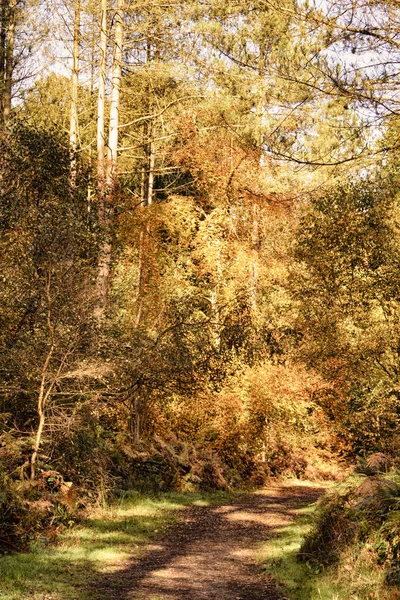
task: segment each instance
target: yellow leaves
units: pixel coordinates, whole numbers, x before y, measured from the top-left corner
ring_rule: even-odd
[[[190,243],[193,237],[199,218],[200,211],[193,198],[185,196],[174,195],[168,198],[168,203],[159,206],[158,213],[159,226],[165,228],[168,232],[169,236],[174,239],[181,249],[186,248]]]
[[[314,446],[317,442],[323,446],[328,438],[326,423],[321,411],[312,400],[312,396],[326,387],[326,383],[316,375],[295,364],[280,365],[267,361],[260,365],[241,369],[239,363],[237,373],[216,393],[207,390],[192,397],[174,395],[167,404],[160,407],[157,417],[157,431],[165,433],[171,431],[193,444],[206,445],[230,461],[244,453],[257,454],[263,446],[271,448],[283,443],[291,450]]]
[[[319,412],[312,400],[312,394],[327,385],[317,375],[306,371],[303,367],[294,364],[278,365],[271,362],[266,362],[256,367],[248,368],[240,372],[224,387],[222,391],[214,396],[214,426],[221,440],[240,431],[244,440],[250,445],[259,443],[272,434],[284,439],[296,437],[306,432],[321,428],[322,423]]]

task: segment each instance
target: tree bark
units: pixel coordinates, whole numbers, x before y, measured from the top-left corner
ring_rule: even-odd
[[[74,11],[74,29],[73,44],[72,65],[71,90],[70,132],[69,136],[70,152],[70,180],[72,189],[76,188],[77,168],[77,153],[78,131],[78,99],[80,44],[80,10],[81,12],[80,0],[75,0]]]
[[[114,51],[112,71],[112,83],[110,107],[110,117],[106,179],[107,192],[111,195],[115,188],[116,184],[118,141],[119,121],[120,95],[122,71],[123,43],[124,0],[117,0],[117,7],[115,17]]]
[[[7,28],[8,0],[1,0],[0,9],[0,112],[0,118],[3,122],[4,110],[4,89],[5,81],[6,59]]]
[[[154,187],[155,153],[155,126],[153,121],[150,125],[146,122],[144,137],[145,141],[144,146],[144,150],[145,156],[142,174],[141,204],[144,210],[153,203]],[[150,233],[149,224],[145,216],[145,221],[142,226],[139,241],[138,285],[137,286],[137,304],[136,327],[140,326],[143,314],[144,298],[149,277],[148,258],[148,253]],[[149,102],[148,110],[151,110]]]
[[[38,398],[37,410],[39,418],[38,428],[37,428],[33,450],[30,461],[30,479],[33,480],[35,479],[37,459],[41,443],[46,416],[46,406],[52,387],[49,387],[46,391],[45,385],[49,366],[54,350],[54,344],[52,343],[47,354],[42,371],[41,381]]]
[[[154,187],[155,155],[156,154],[155,141],[156,136],[154,119],[150,116],[153,110],[151,99],[151,87],[149,82],[147,89],[147,97],[146,110],[151,120],[145,120],[143,128],[143,150],[144,156],[143,160],[141,190],[141,206],[145,209],[153,203]],[[137,300],[136,327],[140,326],[143,316],[144,298],[149,277],[148,258],[149,238],[150,234],[149,225],[146,221],[142,227],[139,240],[138,284],[137,285]],[[147,64],[149,65],[153,59],[152,44],[149,37],[147,40]],[[158,49],[157,45],[154,54],[154,58],[158,58]]]
[[[47,325],[50,341],[49,349],[44,362],[41,374],[41,381],[38,396],[37,413],[38,411],[39,421],[32,453],[30,460],[30,479],[34,481],[35,477],[37,459],[41,443],[43,431],[45,423],[46,413],[46,405],[53,388],[55,379],[46,389],[46,382],[51,361],[55,348],[55,335],[54,326],[52,322],[52,318],[51,277],[51,273],[49,272],[46,284],[47,314]]]
[[[0,101],[0,126],[1,130],[7,129],[11,113],[12,87],[13,80],[14,60],[15,31],[16,11],[17,0],[2,0],[0,7]]]
[[[111,230],[113,211],[112,205],[116,190],[117,184],[118,144],[120,97],[122,70],[123,46],[124,0],[118,0],[114,21],[114,47],[111,82],[111,93],[109,123],[109,133],[107,161],[105,171],[105,178],[103,198],[100,202],[99,209],[100,222],[103,232],[103,243],[100,250],[97,281],[97,298],[96,317],[100,320],[104,319],[107,303],[107,296],[112,257],[112,234]],[[102,30],[104,29],[103,20],[104,8],[102,4]],[[98,134],[101,126],[101,114],[98,123]],[[98,150],[98,159],[101,149],[101,141]]]
[[[107,58],[107,0],[101,0],[100,15],[100,37],[98,90],[97,113],[97,183],[99,199],[99,216],[101,222],[104,217],[105,185],[105,103]]]

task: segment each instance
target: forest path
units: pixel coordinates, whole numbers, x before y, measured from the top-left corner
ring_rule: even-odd
[[[323,491],[321,488],[289,484],[277,484],[246,496],[231,504],[220,506],[196,506],[186,510],[177,524],[154,544],[147,546],[142,555],[127,562],[116,572],[99,575],[90,591],[90,598],[97,600],[280,600],[286,598],[268,577],[259,573],[256,567],[256,556],[261,544],[295,519],[296,509],[316,501]]]

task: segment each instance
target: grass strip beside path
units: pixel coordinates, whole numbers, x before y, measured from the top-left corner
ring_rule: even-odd
[[[273,535],[263,543],[258,556],[259,563],[263,571],[276,581],[283,584],[285,589],[285,596],[289,600],[400,600],[400,589],[385,585],[385,569],[380,565],[372,542],[351,544],[342,553],[338,562],[323,569],[307,562],[298,562],[297,555],[304,537],[311,529],[317,504],[309,504],[295,510],[297,517],[290,524],[275,531]],[[321,482],[320,486],[335,492],[345,489],[349,484],[357,485],[364,479],[354,474],[343,483]]]
[[[309,505],[296,511],[298,516],[291,524],[276,532],[274,536],[263,545],[259,558],[262,569],[274,579],[284,585],[286,594],[289,600],[348,600],[349,596],[345,595],[345,591],[330,574],[320,572],[306,563],[299,563],[296,558],[304,536],[310,529],[313,514],[315,510],[315,505]]]
[[[88,600],[87,589],[90,582],[96,574],[113,570],[130,557],[139,552],[146,543],[157,538],[165,529],[173,524],[180,510],[193,505],[202,506],[226,503],[237,497],[238,493],[226,492],[204,493],[162,493],[154,496],[130,492],[113,505],[97,509],[84,523],[64,532],[56,546],[43,547],[39,545],[30,552],[0,557],[0,600]]]

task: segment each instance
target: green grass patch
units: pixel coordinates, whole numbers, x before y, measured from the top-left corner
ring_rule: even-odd
[[[130,491],[112,505],[96,509],[85,522],[62,533],[56,546],[43,546],[39,544],[30,552],[0,557],[0,600],[89,600],[90,594],[87,587],[97,574],[118,569],[118,565],[137,552],[146,543],[159,537],[165,529],[173,524],[179,512],[186,507],[196,505],[203,506],[224,503],[233,500],[239,494],[228,492],[202,493],[165,493],[154,495],[148,495]]]
[[[312,521],[312,516],[315,510],[315,505],[311,505],[296,511],[298,516],[292,524],[276,532],[275,536],[266,543],[260,553],[260,559],[263,570],[285,586],[285,592],[291,600],[345,600],[349,597],[344,595],[336,581],[306,564],[297,562],[296,558],[304,535],[309,531]]]
[[[262,569],[276,580],[284,585],[286,596],[291,600],[400,600],[400,591],[396,588],[388,586],[385,581],[385,570],[378,565],[375,540],[372,535],[367,544],[353,543],[341,553],[339,562],[325,568],[310,563],[298,562],[297,556],[305,535],[311,530],[316,513],[316,503],[296,510],[297,517],[292,524],[275,532],[274,536],[263,545],[259,557]],[[334,485],[334,492],[342,491],[350,485],[355,486],[362,480],[362,476],[352,475],[346,482]]]

